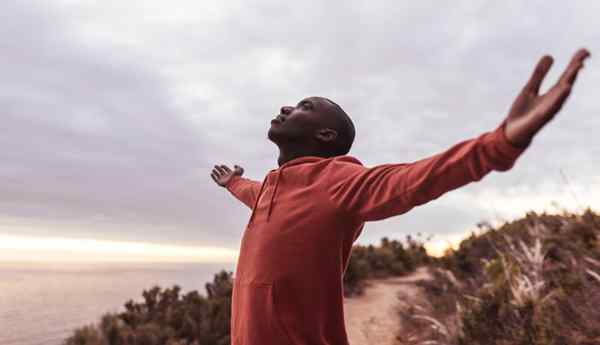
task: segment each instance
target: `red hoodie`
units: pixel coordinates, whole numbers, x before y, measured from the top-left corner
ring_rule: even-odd
[[[237,198],[253,210],[243,236],[234,281],[232,300],[231,345],[348,345],[343,312],[343,275],[348,263],[352,246],[367,221],[375,221],[399,215],[468,183],[479,180],[492,170],[505,171],[511,168],[519,155],[529,146],[517,147],[508,142],[504,133],[505,121],[494,131],[485,133],[473,139],[463,141],[436,155],[410,163],[385,164],[367,168],[357,159],[348,155],[329,158],[306,156],[294,159],[269,172],[262,183],[238,176],[233,177],[226,187]]]

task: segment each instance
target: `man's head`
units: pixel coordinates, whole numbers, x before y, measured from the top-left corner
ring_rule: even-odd
[[[279,115],[271,121],[271,126],[268,132],[268,138],[282,148],[292,147],[296,149],[304,147],[308,150],[317,152],[319,156],[330,157],[347,154],[351,148],[355,135],[355,127],[350,118],[339,105],[326,98],[320,97],[309,97],[302,100],[295,106],[282,106]]]

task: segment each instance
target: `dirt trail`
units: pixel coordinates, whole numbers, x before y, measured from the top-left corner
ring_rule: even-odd
[[[350,345],[396,345],[401,344],[395,339],[401,327],[400,319],[398,315],[398,308],[406,301],[412,304],[418,298],[423,298],[418,294],[419,289],[414,283],[419,280],[432,278],[426,267],[422,267],[413,273],[407,276],[382,279],[370,280],[370,286],[367,287],[363,296],[345,299],[344,308],[346,328]]]

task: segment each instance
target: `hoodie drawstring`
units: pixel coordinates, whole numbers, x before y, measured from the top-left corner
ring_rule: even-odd
[[[274,190],[273,191],[269,205],[269,207],[267,215],[267,223],[269,220],[272,209],[272,206],[274,202],[274,200],[277,190],[279,182],[279,178],[283,167],[276,173]]]
[[[285,165],[278,170],[277,171],[275,175],[275,184],[273,192],[270,200],[269,205],[267,216],[267,222],[269,221],[273,203],[274,203],[275,197],[277,190],[279,182],[280,175]],[[248,224],[250,224],[252,221],[254,217],[256,209],[258,205],[258,202],[268,179],[268,174],[263,181],[261,188],[257,197],[255,201],[252,213]]]
[[[257,196],[255,201],[254,206],[252,209],[252,213],[248,223],[248,225],[251,224],[252,221],[255,214],[255,213],[258,203],[259,200],[265,185],[265,181],[266,182],[268,178],[268,174],[263,181],[263,182],[261,185],[261,187],[259,192]]]

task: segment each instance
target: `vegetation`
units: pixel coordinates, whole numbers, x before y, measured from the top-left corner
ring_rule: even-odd
[[[132,300],[125,303],[125,311],[120,313],[109,313],[104,315],[98,325],[88,325],[75,330],[74,334],[63,342],[68,345],[156,345],[160,344],[173,345],[198,345],[203,344],[230,345],[229,330],[232,284],[232,272],[221,271],[214,276],[214,281],[205,285],[207,296],[202,296],[196,290],[180,296],[180,287],[176,285],[164,290],[157,286],[143,292],[144,302],[138,304]]]
[[[415,305],[402,313],[404,326],[413,330],[402,335],[405,344],[537,344],[541,345],[560,344],[600,344],[600,254],[600,216],[588,209],[582,215],[565,213],[556,215],[529,213],[522,219],[507,223],[496,229],[488,226],[480,235],[475,234],[462,242],[457,250],[449,251],[432,265],[434,280],[420,282],[427,296],[426,304]]]
[[[366,246],[356,245],[353,248],[348,266],[344,275],[344,293],[346,297],[362,294],[368,279],[379,278],[383,278],[391,276],[400,276],[414,271],[418,266],[429,263],[432,259],[427,253],[424,247],[424,242],[413,239],[409,234],[406,238],[406,244],[396,240],[390,240],[386,237],[382,238],[380,245],[378,247],[371,245]]]
[[[143,302],[137,303],[131,300],[125,303],[125,312],[104,314],[98,325],[87,325],[75,330],[73,334],[63,342],[67,345],[230,345],[230,335],[231,297],[234,276],[231,272],[221,271],[215,275],[213,281],[205,285],[206,297],[194,290],[182,296],[180,287],[176,285],[171,288],[163,289],[157,286],[142,292]],[[408,236],[405,245],[396,240],[390,241],[386,238],[382,239],[380,246],[354,246],[344,278],[344,292],[346,296],[362,294],[365,280],[371,278],[379,278],[411,272],[418,266],[430,260],[421,242]]]
[[[495,228],[484,223],[479,225],[481,231],[462,241],[457,250],[450,250],[441,258],[434,258],[427,255],[422,242],[407,236],[405,242],[383,238],[379,246],[354,246],[344,278],[344,292],[347,297],[361,294],[368,280],[407,274],[424,264],[429,267],[434,279],[418,282],[426,296],[421,304],[415,304],[401,312],[403,331],[399,338],[405,344],[441,345],[516,344],[556,345],[561,344],[600,344],[600,234],[600,216],[589,209],[581,214],[564,213],[559,215],[529,213],[524,217]],[[228,345],[233,273],[220,271],[206,287],[206,295],[200,295],[196,290],[181,296],[178,285],[164,290],[157,286],[143,292],[143,302],[127,301],[124,312],[105,314],[97,325],[88,325],[75,330],[73,335],[64,341],[64,345],[156,345]]]

